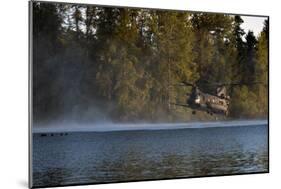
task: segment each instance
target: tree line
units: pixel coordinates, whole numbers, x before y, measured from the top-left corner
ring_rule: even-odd
[[[186,101],[185,93],[190,92],[190,88],[181,88],[175,85],[183,81],[195,83],[206,92],[214,92],[216,88],[208,83],[229,83],[234,82],[249,83],[262,82],[268,84],[268,40],[269,36],[268,19],[264,23],[264,28],[257,38],[252,31],[246,32],[240,27],[244,20],[239,16],[210,13],[195,13],[183,11],[157,10],[133,8],[121,8],[99,7],[88,5],[62,4],[33,2],[33,113],[35,121],[43,121],[65,117],[77,120],[102,120],[109,119],[115,121],[183,121],[195,119],[211,119],[204,113],[199,113],[195,116],[191,114],[191,109],[174,106],[170,103],[182,103]],[[266,117],[268,113],[268,85],[248,85],[228,87],[228,92],[231,97],[230,118],[249,118]]]

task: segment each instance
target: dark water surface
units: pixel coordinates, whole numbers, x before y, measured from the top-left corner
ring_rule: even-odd
[[[244,173],[268,172],[268,127],[266,123],[262,125],[258,125],[227,127],[199,128],[168,130],[158,130],[99,132],[72,132],[65,136],[54,135],[42,137],[40,133],[33,134],[33,185],[36,187],[65,185],[89,183],[103,183],[119,181],[125,181],[187,177]]]

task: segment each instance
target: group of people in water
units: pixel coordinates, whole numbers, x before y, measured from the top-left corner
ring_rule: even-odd
[[[51,136],[66,136],[69,134],[67,133],[43,133],[39,135],[42,137]]]

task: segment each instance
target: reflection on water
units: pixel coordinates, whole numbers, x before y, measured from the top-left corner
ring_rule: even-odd
[[[225,128],[187,129],[173,130],[145,131],[94,132],[78,133],[70,133],[66,136],[52,136],[42,137],[38,134],[33,134],[33,178],[34,186],[51,186],[90,183],[104,183],[109,182],[172,178],[243,173],[268,172],[268,152],[267,125],[260,125],[258,126],[248,126]]]

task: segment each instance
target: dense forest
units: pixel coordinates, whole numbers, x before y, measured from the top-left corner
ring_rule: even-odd
[[[205,92],[212,93],[216,89],[207,83],[224,83],[239,82],[248,83],[259,82],[268,83],[268,57],[269,23],[265,19],[263,31],[256,37],[252,31],[246,32],[240,27],[243,22],[241,16],[210,13],[195,13],[183,11],[157,10],[133,8],[121,8],[99,7],[87,5],[61,4],[33,2],[33,115],[35,122],[65,119],[81,121],[101,121],[126,122],[147,121],[151,122],[164,121],[172,121],[207,120],[214,118],[203,112],[193,115],[191,109],[172,105],[171,102],[185,102],[187,98],[185,94],[191,89],[187,87],[179,87],[175,84],[185,81],[196,83]],[[267,117],[268,111],[268,85],[242,85],[227,88],[231,99],[229,119],[260,118]]]

